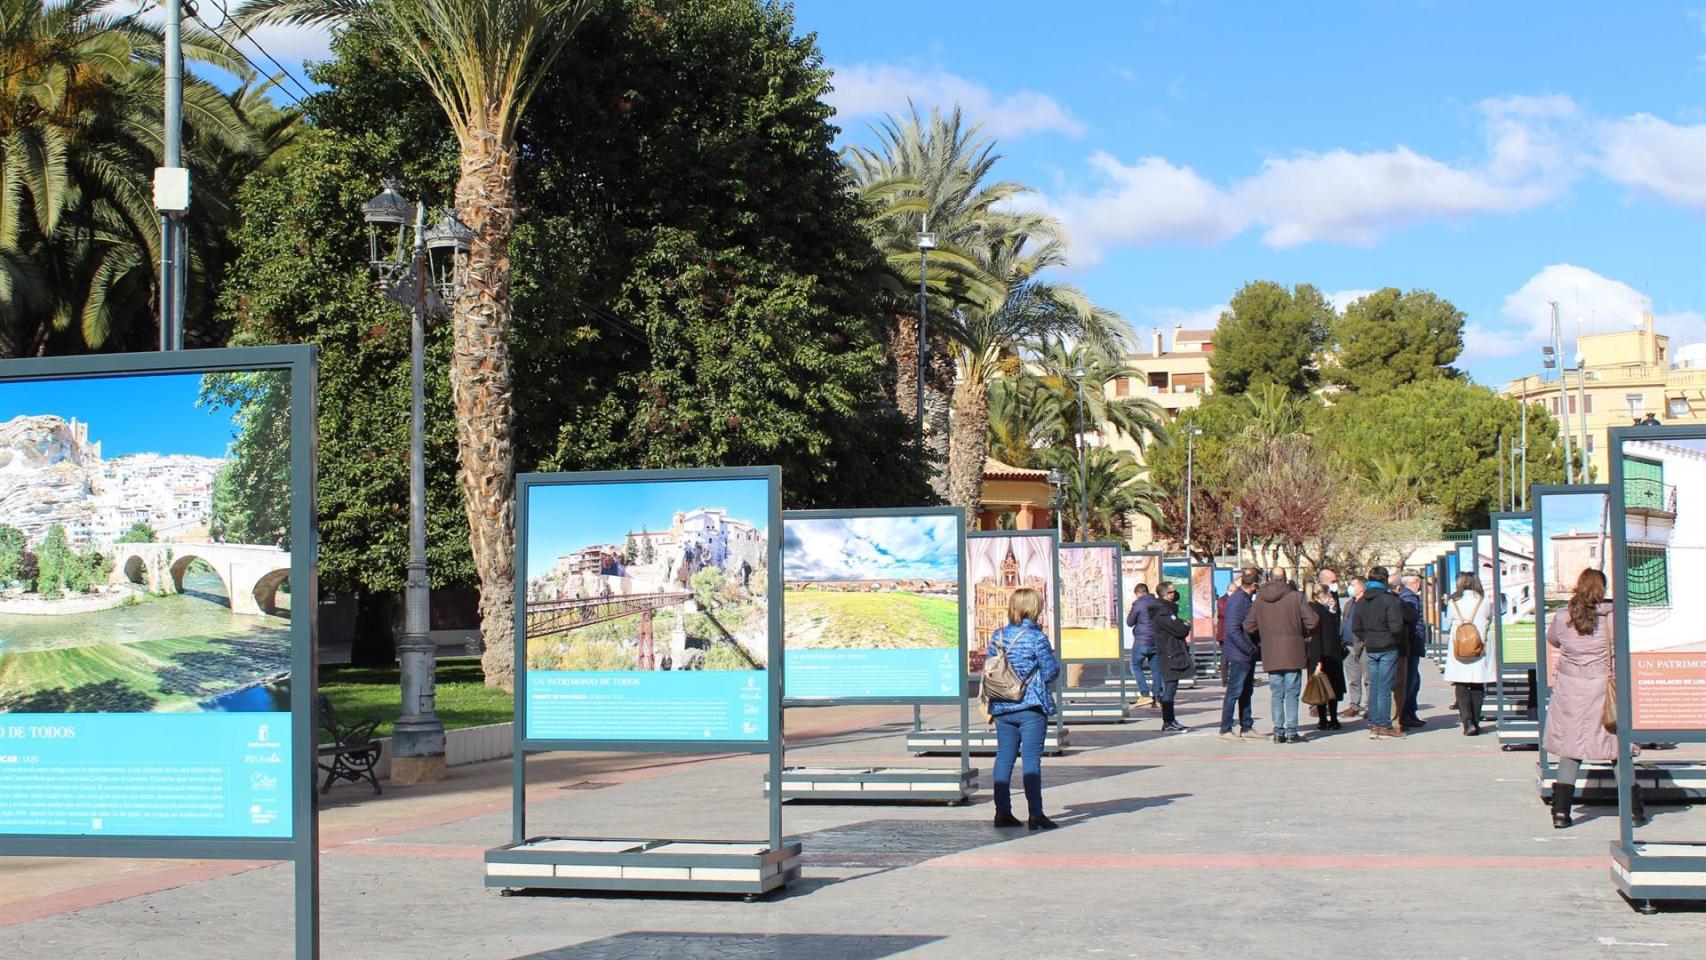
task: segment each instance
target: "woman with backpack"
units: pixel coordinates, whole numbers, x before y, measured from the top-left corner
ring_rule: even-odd
[[[1195,665],[1189,642],[1192,627],[1178,615],[1178,590],[1171,582],[1163,582],[1158,590],[1158,608],[1154,617],[1154,636],[1156,648],[1156,659],[1161,681],[1156,697],[1162,707],[1162,731],[1170,733],[1188,732],[1188,728],[1177,721],[1175,711],[1176,693],[1181,679],[1194,673]]]
[[[1018,588],[1008,600],[1008,624],[992,632],[986,651],[983,694],[986,709],[997,731],[997,753],[994,764],[995,827],[1003,828],[1027,825],[1031,831],[1052,829],[1058,826],[1043,814],[1041,779],[1041,756],[1049,717],[1056,711],[1050,687],[1061,671],[1048,636],[1037,624],[1043,605],[1042,593],[1032,588]],[[1011,789],[1012,770],[1016,757],[1022,761],[1022,783],[1028,810],[1028,821],[1020,821],[1012,814]]]
[[[1498,682],[1498,660],[1491,627],[1495,603],[1486,596],[1479,578],[1470,572],[1459,575],[1447,606],[1450,646],[1444,669],[1444,679],[1454,685],[1457,709],[1463,736],[1479,735],[1482,731],[1480,724],[1486,684]]]

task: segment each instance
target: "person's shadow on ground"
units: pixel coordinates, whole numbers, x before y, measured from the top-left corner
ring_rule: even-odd
[[[1148,809],[1167,806],[1177,800],[1193,796],[1192,794],[1176,793],[1147,797],[1136,797],[1068,804],[1064,807],[1066,814],[1058,818],[1062,826],[1068,826],[1095,818],[1136,812]]]

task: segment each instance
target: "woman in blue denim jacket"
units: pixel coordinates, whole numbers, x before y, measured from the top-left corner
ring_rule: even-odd
[[[1008,605],[1009,624],[994,631],[986,649],[986,658],[1003,649],[1016,675],[1027,680],[1021,700],[992,702],[988,708],[997,731],[997,754],[994,766],[995,827],[1017,827],[1023,823],[1012,814],[1011,777],[1016,756],[1022,759],[1022,777],[1029,818],[1025,823],[1032,830],[1052,829],[1057,825],[1044,815],[1041,791],[1041,755],[1049,716],[1056,710],[1050,687],[1061,671],[1048,637],[1037,625],[1043,601],[1040,591],[1021,587],[1011,595]]]

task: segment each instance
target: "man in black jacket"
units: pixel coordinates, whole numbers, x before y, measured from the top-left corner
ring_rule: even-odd
[[[1398,738],[1404,735],[1392,726],[1392,692],[1398,656],[1408,648],[1410,631],[1405,604],[1388,589],[1389,571],[1378,566],[1370,570],[1364,593],[1352,612],[1352,631],[1355,641],[1363,646],[1368,679],[1369,697],[1367,712],[1371,739]]]

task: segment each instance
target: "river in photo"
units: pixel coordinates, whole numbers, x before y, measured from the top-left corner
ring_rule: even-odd
[[[235,615],[229,607],[223,582],[209,569],[193,569],[185,574],[183,594],[141,597],[133,603],[98,612],[58,615],[0,615],[0,709],[70,712],[129,710],[270,710],[287,700],[280,681],[289,670],[290,624],[286,617]]]

